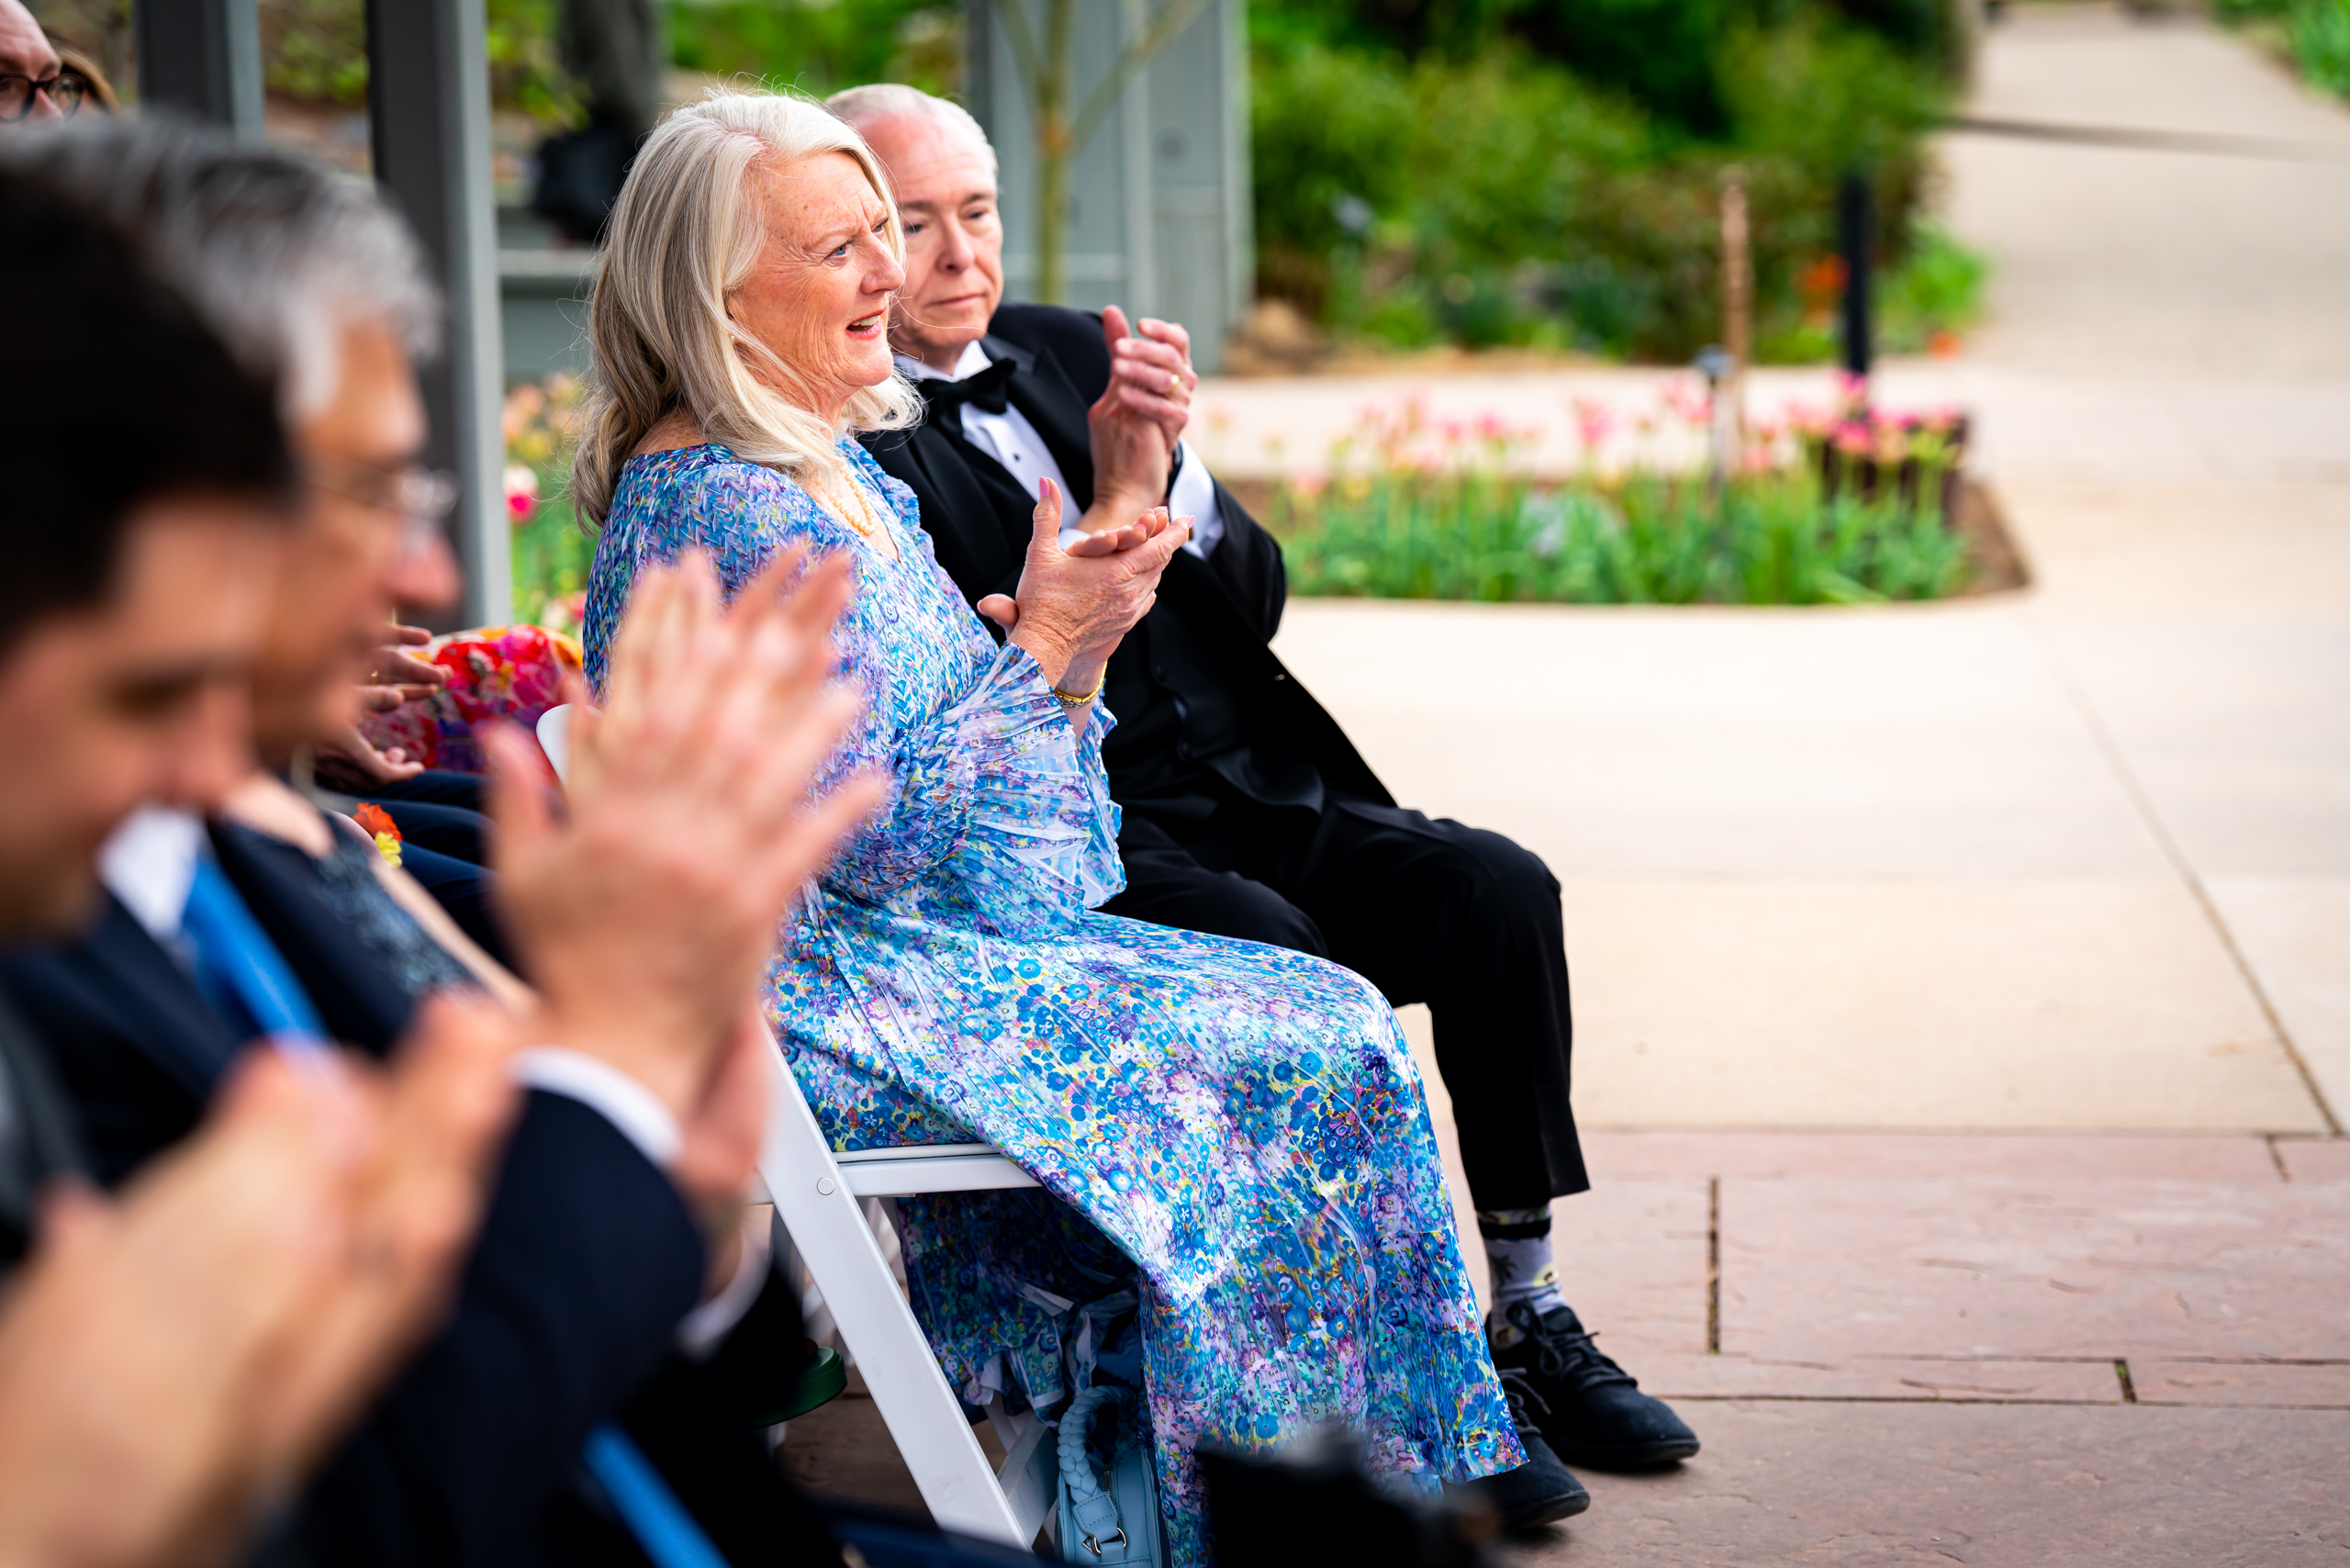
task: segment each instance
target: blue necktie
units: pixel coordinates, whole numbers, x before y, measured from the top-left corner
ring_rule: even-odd
[[[585,1463],[656,1568],[728,1568],[727,1562],[641,1450],[616,1424],[606,1420],[590,1429],[584,1450]]]
[[[183,928],[196,948],[199,979],[217,1003],[224,1002],[278,1048],[298,1054],[326,1047],[323,1024],[297,977],[211,856],[200,854],[183,918]],[[592,1428],[583,1455],[589,1469],[656,1568],[728,1568],[724,1560],[637,1445],[611,1422]]]
[[[247,1025],[283,1049],[323,1048],[327,1034],[316,1009],[286,961],[258,924],[231,882],[209,854],[200,854],[182,918],[183,930],[196,949],[198,983],[238,1022]]]

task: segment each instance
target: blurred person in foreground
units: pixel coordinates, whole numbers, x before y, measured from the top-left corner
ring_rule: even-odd
[[[1368,977],[1393,1003],[1427,1002],[1494,1291],[1487,1332],[1533,1462],[1483,1486],[1508,1525],[1527,1526],[1581,1511],[1589,1496],[1557,1461],[1617,1466],[1665,1463],[1697,1452],[1695,1434],[1600,1351],[1561,1294],[1550,1252],[1550,1200],[1589,1188],[1570,1100],[1572,1025],[1559,885],[1538,857],[1502,835],[1397,806],[1338,726],[1271,652],[1287,593],[1280,549],[1181,440],[1195,382],[1181,326],[1033,304],[1005,304],[994,151],[968,112],[907,86],[878,84],[837,94],[827,106],[862,132],[889,170],[907,239],[906,280],[890,320],[898,367],[923,392],[929,418],[917,429],[865,437],[883,469],[912,488],[941,560],[970,602],[1007,592],[1022,572],[1037,483],[1046,479],[1087,511],[1070,532],[1159,500],[1197,519],[1192,537],[1165,570],[1157,603],[1110,661],[1103,698],[1120,722],[1102,752],[1123,818],[1118,844],[1126,886],[1104,911],[1160,924],[1259,941],[1328,958]]]
[[[1207,1559],[1197,1444],[1210,1439],[1267,1449],[1328,1420],[1362,1429],[1376,1466],[1421,1491],[1523,1462],[1480,1329],[1418,1074],[1392,1012],[1363,980],[1315,957],[1096,913],[1121,883],[1101,743],[1113,722],[1096,701],[1104,661],[1147,604],[1186,524],[1144,504],[1064,549],[1053,487],[1034,506],[1023,569],[988,611],[1013,629],[1000,648],[938,566],[912,497],[851,437],[912,418],[917,399],[894,372],[885,332],[902,247],[885,175],[856,133],[811,102],[780,94],[719,91],[667,117],[643,148],[621,195],[590,308],[594,371],[572,491],[599,532],[584,619],[589,678],[610,678],[613,625],[646,572],[684,549],[709,549],[733,588],[791,548],[835,549],[856,559],[858,587],[839,633],[843,669],[875,696],[837,763],[888,770],[887,806],[852,837],[794,915],[768,976],[771,1016],[816,1118],[836,1148],[985,1140],[1035,1176],[1043,1191],[928,1195],[901,1201],[912,1297],[951,1381],[976,1406],[1001,1393],[1050,1413],[1099,1376],[1146,1394],[1167,1540],[1178,1568]]]
[[[622,634],[605,715],[577,726],[566,823],[549,821],[536,746],[511,729],[493,734],[501,898],[535,992],[423,926],[341,830],[269,772],[245,775],[210,814],[149,812],[102,852],[109,894],[99,927],[77,944],[12,958],[6,984],[50,1039],[102,1176],[120,1178],[185,1135],[254,1036],[304,1025],[373,1055],[402,1048],[429,997],[479,982],[517,1010],[536,1046],[516,1060],[527,1096],[448,1321],[326,1460],[283,1526],[280,1545],[322,1562],[510,1563],[633,1551],[574,1490],[586,1430],[621,1411],[680,1346],[701,1352],[772,1292],[760,1227],[744,1232],[741,1201],[764,1124],[767,1036],[750,1002],[785,905],[875,793],[852,777],[804,811],[806,783],[858,705],[828,683],[827,629],[847,593],[845,567],[784,557],[723,615],[706,566],[661,576]],[[303,486],[251,673],[254,743],[271,769],[350,722],[355,689],[397,604],[446,591],[453,580],[417,458],[425,426],[410,365],[431,306],[408,235],[374,194],[300,159],[173,126],[75,127],[0,148],[0,167],[31,168],[116,221],[250,363],[275,370]]]
[[[77,1122],[43,1043],[0,995],[0,1271],[12,1273],[0,1314],[0,1561],[19,1565],[218,1561],[302,1471],[439,1310],[476,1216],[497,1140],[510,1110],[511,1023],[479,1009],[437,1003],[396,1071],[381,1074],[319,1049],[297,1064],[265,1051],[234,1071],[207,1125],[109,1202],[88,1182]],[[140,271],[122,240],[33,183],[0,174],[0,297],[39,305],[15,315],[14,346],[50,368],[0,386],[0,464],[11,476],[0,613],[0,936],[72,927],[100,896],[93,857],[114,824],[143,800],[207,805],[246,767],[245,678],[261,631],[291,475],[266,386],[242,371],[184,305]]]

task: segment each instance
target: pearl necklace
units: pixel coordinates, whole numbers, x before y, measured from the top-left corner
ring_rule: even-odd
[[[862,525],[837,503],[829,482],[821,480],[814,487],[819,498],[824,501],[838,521],[878,548],[887,543],[894,558],[894,542],[889,540],[885,530],[866,498],[863,487],[852,476],[848,481],[848,492],[863,520]]]

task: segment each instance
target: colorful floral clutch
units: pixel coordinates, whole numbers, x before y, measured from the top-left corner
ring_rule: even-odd
[[[422,655],[449,672],[448,685],[436,695],[364,718],[361,731],[380,750],[403,747],[409,757],[431,768],[476,773],[487,772],[487,762],[476,737],[476,726],[488,720],[506,719],[531,732],[544,711],[564,701],[564,679],[582,671],[582,650],[575,638],[534,625],[520,624],[461,631],[437,638]]]

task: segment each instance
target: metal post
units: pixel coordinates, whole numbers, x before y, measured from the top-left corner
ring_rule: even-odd
[[[228,129],[242,140],[260,140],[263,138],[263,78],[256,0],[139,0],[132,20],[140,103],[151,107],[165,107]]]
[[[1721,213],[1724,326],[1723,344],[1729,358],[1725,385],[1717,396],[1728,404],[1728,418],[1733,436],[1741,436],[1745,429],[1743,395],[1746,371],[1751,360],[1751,311],[1752,282],[1748,202],[1743,170],[1734,166],[1723,171]]]
[[[1872,332],[1871,311],[1874,226],[1872,192],[1866,174],[1856,170],[1844,175],[1840,187],[1839,205],[1840,248],[1845,274],[1842,308],[1844,368],[1853,376],[1866,378],[1872,365]]]
[[[375,176],[414,227],[447,301],[447,331],[443,353],[420,369],[431,429],[427,463],[458,474],[464,492],[450,523],[451,540],[464,575],[464,624],[499,624],[511,617],[511,547],[502,487],[502,370],[484,0],[368,0],[369,112]]]

